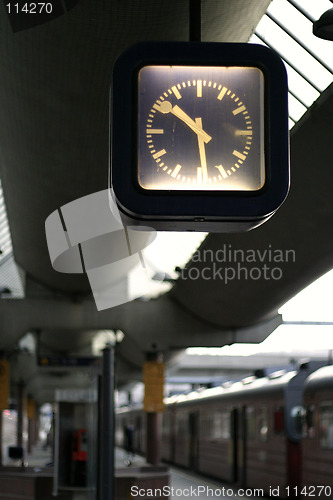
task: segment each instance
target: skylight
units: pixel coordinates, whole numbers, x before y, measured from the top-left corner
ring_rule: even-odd
[[[24,294],[21,280],[13,258],[13,251],[10,233],[2,187],[0,181],[0,247],[1,251],[0,258],[0,289],[10,290],[10,295],[7,296],[7,292],[4,292],[3,296],[14,298],[22,298]]]
[[[312,32],[313,21],[317,20],[324,12],[332,7],[330,0],[273,0],[267,10],[250,39],[250,43],[258,43],[268,46],[277,51],[285,63],[288,75],[289,95],[289,107],[290,129],[302,117],[310,106],[333,81],[333,46],[331,41],[322,40],[314,36]]]

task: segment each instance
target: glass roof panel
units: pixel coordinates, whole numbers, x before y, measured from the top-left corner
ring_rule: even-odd
[[[332,82],[333,78],[332,74],[321,65],[320,62],[313,57],[294,40],[281,28],[273,21],[265,15],[262,19],[257,27],[256,32],[259,36],[273,48],[289,63],[304,76],[310,82],[319,90],[322,91],[326,89],[328,85]]]
[[[318,19],[324,12],[333,7],[330,0],[293,0],[288,3],[294,4],[294,5],[299,7],[299,9],[303,11],[314,21]]]
[[[320,92],[319,92],[310,84],[295,70],[287,63],[285,65],[287,70],[288,78],[288,85],[291,92],[303,103],[308,107],[320,96]]]
[[[295,123],[289,116],[289,129],[292,129],[295,124]]]
[[[318,38],[312,34],[313,23],[289,3],[284,0],[274,0],[270,5],[267,11],[268,14],[272,15],[274,19],[281,24],[283,28],[295,38],[304,46],[319,60],[331,70],[333,70],[333,57],[332,42]]]
[[[1,249],[0,258],[0,288],[8,288],[10,291],[10,295],[6,298],[22,298],[24,295],[21,279],[13,258],[13,251],[6,210],[2,188],[0,181],[0,251]]]
[[[284,62],[287,70],[288,78],[288,86],[290,90],[302,103],[308,107],[319,97],[320,93],[309,83],[294,69],[285,61]],[[249,42],[267,46],[267,45],[254,34],[251,38]]]
[[[289,97],[288,101],[289,107],[289,115],[292,120],[296,122],[300,119],[307,110],[307,108],[303,105],[293,96],[289,93]]]
[[[312,34],[313,21],[317,20],[324,12],[333,7],[333,3],[329,0],[273,0],[257,27],[249,42],[262,44],[272,48],[279,54],[285,64],[288,75],[289,99],[290,129],[297,122],[307,109],[333,81],[333,46],[331,41],[323,40],[316,37]]]
[[[7,217],[5,204],[3,194],[1,183],[0,184],[0,224],[1,222],[0,231],[0,266],[2,261],[6,259],[12,251],[12,245],[9,230]]]

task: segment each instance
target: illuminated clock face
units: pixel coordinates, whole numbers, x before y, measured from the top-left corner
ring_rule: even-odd
[[[138,172],[138,182],[141,188],[148,190],[239,191],[255,191],[263,187],[265,180],[264,121],[264,76],[260,69],[255,67],[145,66],[139,71]]]

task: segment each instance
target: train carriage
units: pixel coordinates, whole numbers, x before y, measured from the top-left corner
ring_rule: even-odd
[[[300,467],[300,456],[299,443],[301,436],[297,429],[296,420],[298,416],[293,409],[301,408],[303,383],[308,371],[297,372],[276,375],[270,378],[252,379],[237,383],[228,388],[219,387],[207,390],[201,393],[192,393],[177,404],[176,411],[176,431],[174,464],[194,469],[198,472],[229,482],[252,488],[262,488],[267,492],[272,488],[279,488],[287,497],[286,485],[299,486]]]
[[[312,496],[318,497],[333,498],[333,478],[332,474],[333,468],[333,366],[327,366],[321,368],[311,375],[306,382],[304,394],[304,404],[306,411],[306,422],[303,443],[303,462],[302,485],[304,493],[315,493]]]
[[[162,439],[162,459],[166,461],[241,487],[264,490],[268,496],[273,488],[281,498],[295,498],[302,487],[301,477],[302,458],[301,443],[304,433],[305,410],[303,404],[303,392],[305,382],[309,376],[319,365],[315,363],[306,363],[298,371],[286,372],[278,372],[267,377],[250,377],[239,382],[209,389],[196,391],[186,395],[167,398],[165,410],[163,414]],[[323,392],[322,401],[316,399],[310,400],[311,387],[317,388],[316,379],[310,377],[307,386],[308,422],[311,408],[321,403],[321,427],[314,432],[322,446],[330,462],[323,461],[323,477],[328,476],[328,463],[333,466],[333,398],[330,390]],[[117,429],[118,445],[122,445],[119,430],[129,423],[135,426],[136,444],[136,451],[145,453],[145,418],[141,408],[132,410],[120,410]],[[310,446],[307,467],[312,468],[310,448],[314,443]],[[308,430],[309,441],[313,431]],[[330,376],[332,382],[333,372]]]

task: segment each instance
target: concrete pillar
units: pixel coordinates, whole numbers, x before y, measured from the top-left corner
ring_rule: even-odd
[[[147,448],[146,457],[146,461],[151,464],[156,465],[160,464],[161,460],[162,423],[162,412],[155,412],[153,413],[147,413],[147,437],[146,450]]]
[[[23,428],[24,408],[24,385],[23,381],[20,381],[17,386],[17,446],[23,446]]]
[[[146,414],[146,423],[147,427],[146,432],[146,461],[152,465],[156,465],[160,464],[161,460],[162,427],[162,413],[159,411],[148,411]],[[147,353],[146,357],[146,361],[153,361],[162,362],[162,358],[163,358],[161,353]]]
[[[114,347],[108,346],[103,350],[101,388],[100,394],[101,398],[101,430],[100,435],[101,441],[99,446],[101,457],[100,465],[99,490],[99,500],[109,500],[114,498]]]
[[[34,422],[34,418],[28,418],[28,438],[27,449],[27,453],[30,454],[32,453],[32,448],[34,444],[34,431],[35,427]]]
[[[0,410],[0,468],[3,464],[3,455],[2,451],[3,439],[3,410]]]

